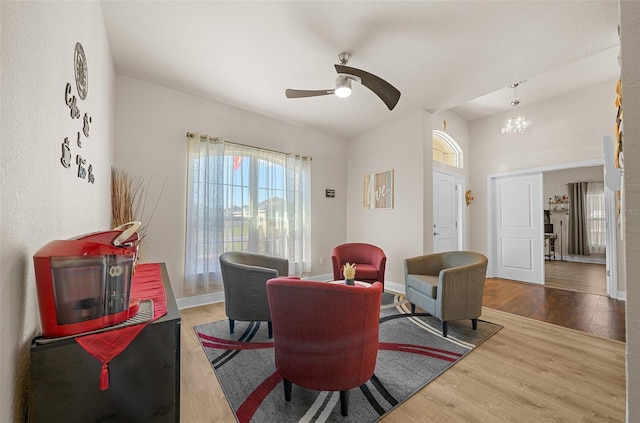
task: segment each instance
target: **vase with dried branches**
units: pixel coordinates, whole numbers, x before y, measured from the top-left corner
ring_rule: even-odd
[[[145,222],[144,217],[150,183],[150,179],[145,179],[141,177],[135,177],[123,170],[111,168],[111,195],[112,217],[112,226],[115,228],[133,221],[138,221],[143,222],[138,231],[139,245],[142,245],[147,233],[152,218],[158,204],[164,188],[164,184],[152,211],[148,219]]]

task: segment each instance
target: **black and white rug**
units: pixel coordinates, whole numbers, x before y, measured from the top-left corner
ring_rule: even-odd
[[[349,417],[343,417],[340,413],[339,392],[324,392],[309,390],[293,384],[291,403],[285,401],[281,377],[275,369],[273,343],[268,337],[266,323],[236,322],[235,334],[230,334],[227,320],[196,326],[195,331],[228,400],[239,422],[273,423],[296,422],[374,422],[415,393],[499,330],[501,326],[480,320],[476,331],[472,330],[470,320],[449,322],[448,338],[441,337],[440,321],[428,315],[411,317],[404,297],[383,292],[380,324],[379,349],[374,377],[363,385],[350,391],[349,402]]]

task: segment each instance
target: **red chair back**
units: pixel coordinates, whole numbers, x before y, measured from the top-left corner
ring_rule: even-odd
[[[379,282],[367,287],[351,286],[321,282],[276,278],[267,281],[267,291],[272,319],[276,367],[282,376],[293,383],[310,389],[328,391],[345,391],[361,385],[371,378],[374,372],[378,348],[379,320],[382,286]]]
[[[365,243],[346,243],[334,247],[332,254],[332,263],[334,280],[339,280],[344,279],[343,272],[344,263],[356,263],[356,280],[368,282],[380,281],[384,287],[384,282],[386,263],[386,256],[382,249],[374,245]],[[360,265],[360,272],[358,272],[358,265]]]

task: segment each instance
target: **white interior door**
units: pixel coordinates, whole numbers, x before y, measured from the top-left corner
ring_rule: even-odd
[[[458,233],[459,229],[458,218],[459,214],[458,209],[459,208],[457,191],[456,176],[436,171],[433,171],[433,213],[434,219],[433,242],[433,252],[453,251],[458,249]]]
[[[527,175],[498,178],[494,179],[494,193],[495,205],[494,210],[496,262],[496,277],[540,284],[544,284],[544,258],[542,192],[542,173]]]

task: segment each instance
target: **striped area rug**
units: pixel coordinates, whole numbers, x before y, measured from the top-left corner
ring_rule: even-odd
[[[274,363],[273,341],[268,338],[266,323],[235,322],[235,334],[230,334],[227,320],[196,326],[195,331],[227,398],[239,422],[272,423],[297,422],[355,422],[360,423],[375,422],[462,358],[474,348],[499,330],[501,326],[480,320],[476,331],[471,330],[471,320],[449,322],[448,338],[441,337],[439,321],[428,315],[410,316],[408,305],[403,297],[389,293],[383,293],[380,323],[379,351],[374,375],[367,383],[350,391],[348,418],[340,415],[339,392],[324,392],[309,390],[293,384],[291,402],[285,402],[281,376],[277,373]]]

